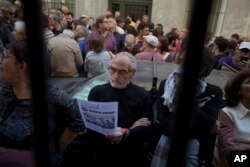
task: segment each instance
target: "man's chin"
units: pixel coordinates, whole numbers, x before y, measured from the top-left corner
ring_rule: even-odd
[[[112,87],[118,89],[122,89],[126,88],[126,85],[117,83],[118,82],[111,82],[113,81],[110,82]]]

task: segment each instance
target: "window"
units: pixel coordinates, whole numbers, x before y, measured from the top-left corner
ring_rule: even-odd
[[[66,4],[64,5],[68,6],[70,12],[75,13],[75,0],[43,0],[42,2],[43,10],[46,11],[50,8],[56,8],[54,9],[60,8],[62,4]]]
[[[132,17],[136,20],[141,18],[144,14],[149,15],[147,16],[151,17],[152,4],[152,0],[110,0],[109,3],[109,8],[112,12],[113,13],[117,10],[119,10],[121,13],[121,15],[126,16],[128,15]]]

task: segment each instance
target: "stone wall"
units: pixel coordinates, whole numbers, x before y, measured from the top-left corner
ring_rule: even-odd
[[[188,5],[187,0],[153,0],[153,4],[152,13],[151,17],[153,22],[156,24],[159,23],[163,24],[165,33],[169,31],[170,30],[172,26],[176,26],[179,28],[181,28],[185,26],[187,17]]]
[[[219,13],[218,20],[215,32],[215,36],[223,36],[229,38],[233,33],[237,33],[246,36],[250,36],[250,9],[249,11],[250,4],[250,0],[221,0],[222,2],[221,8]],[[152,19],[153,23],[162,23],[165,28],[165,32],[169,31],[172,26],[176,26],[180,29],[186,25],[187,21],[190,0],[153,0]]]
[[[250,0],[222,0],[222,6],[220,10],[220,13],[215,33],[216,37],[217,36],[221,35],[228,38],[234,33],[238,33],[241,35],[250,35],[250,9],[249,11],[250,4]],[[189,9],[189,4],[191,0],[153,0],[152,5],[152,10],[151,19],[155,24],[159,23],[163,24],[165,33],[169,31],[173,25],[180,29],[186,26]],[[77,19],[80,15],[85,14],[91,16],[95,18],[100,15],[104,14],[108,7],[109,0],[76,0],[76,10],[75,14]]]
[[[227,6],[224,18],[222,25],[221,35],[227,38],[231,38],[230,37],[233,33],[237,33],[241,35],[250,35],[250,9],[249,11],[250,5],[250,1],[248,0],[227,0]]]
[[[108,8],[108,0],[77,0],[75,1],[76,5],[76,10],[75,14],[76,18],[84,14],[85,15],[91,16],[95,18],[105,13],[105,12]]]

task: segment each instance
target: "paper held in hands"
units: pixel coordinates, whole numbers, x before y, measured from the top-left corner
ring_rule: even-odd
[[[81,115],[83,119],[84,123],[86,127],[87,128],[100,133],[104,135],[109,135],[114,134],[117,128],[118,114],[118,102],[96,102],[77,99],[78,107],[79,105]]]

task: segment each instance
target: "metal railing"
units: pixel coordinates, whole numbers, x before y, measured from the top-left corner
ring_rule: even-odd
[[[49,167],[53,166],[52,155],[54,155],[54,141],[51,134],[49,126],[51,120],[49,107],[47,97],[46,81],[47,81],[45,65],[44,47],[42,35],[43,32],[41,24],[41,0],[24,0],[25,11],[24,12],[26,25],[27,39],[29,51],[29,57],[31,61],[31,78],[33,97],[34,120],[35,124],[36,156],[36,167]],[[170,150],[169,161],[168,163],[170,167],[177,167],[182,166],[186,149],[188,136],[188,128],[191,123],[190,121],[193,114],[192,112],[195,96],[194,92],[197,84],[196,82],[198,75],[198,70],[200,67],[202,49],[204,41],[207,23],[212,1],[193,0],[193,12],[191,18],[189,42],[187,48],[187,56],[183,64],[184,70],[184,75],[182,85],[183,94],[179,99],[179,103],[182,104],[177,106],[177,120],[176,129]]]

